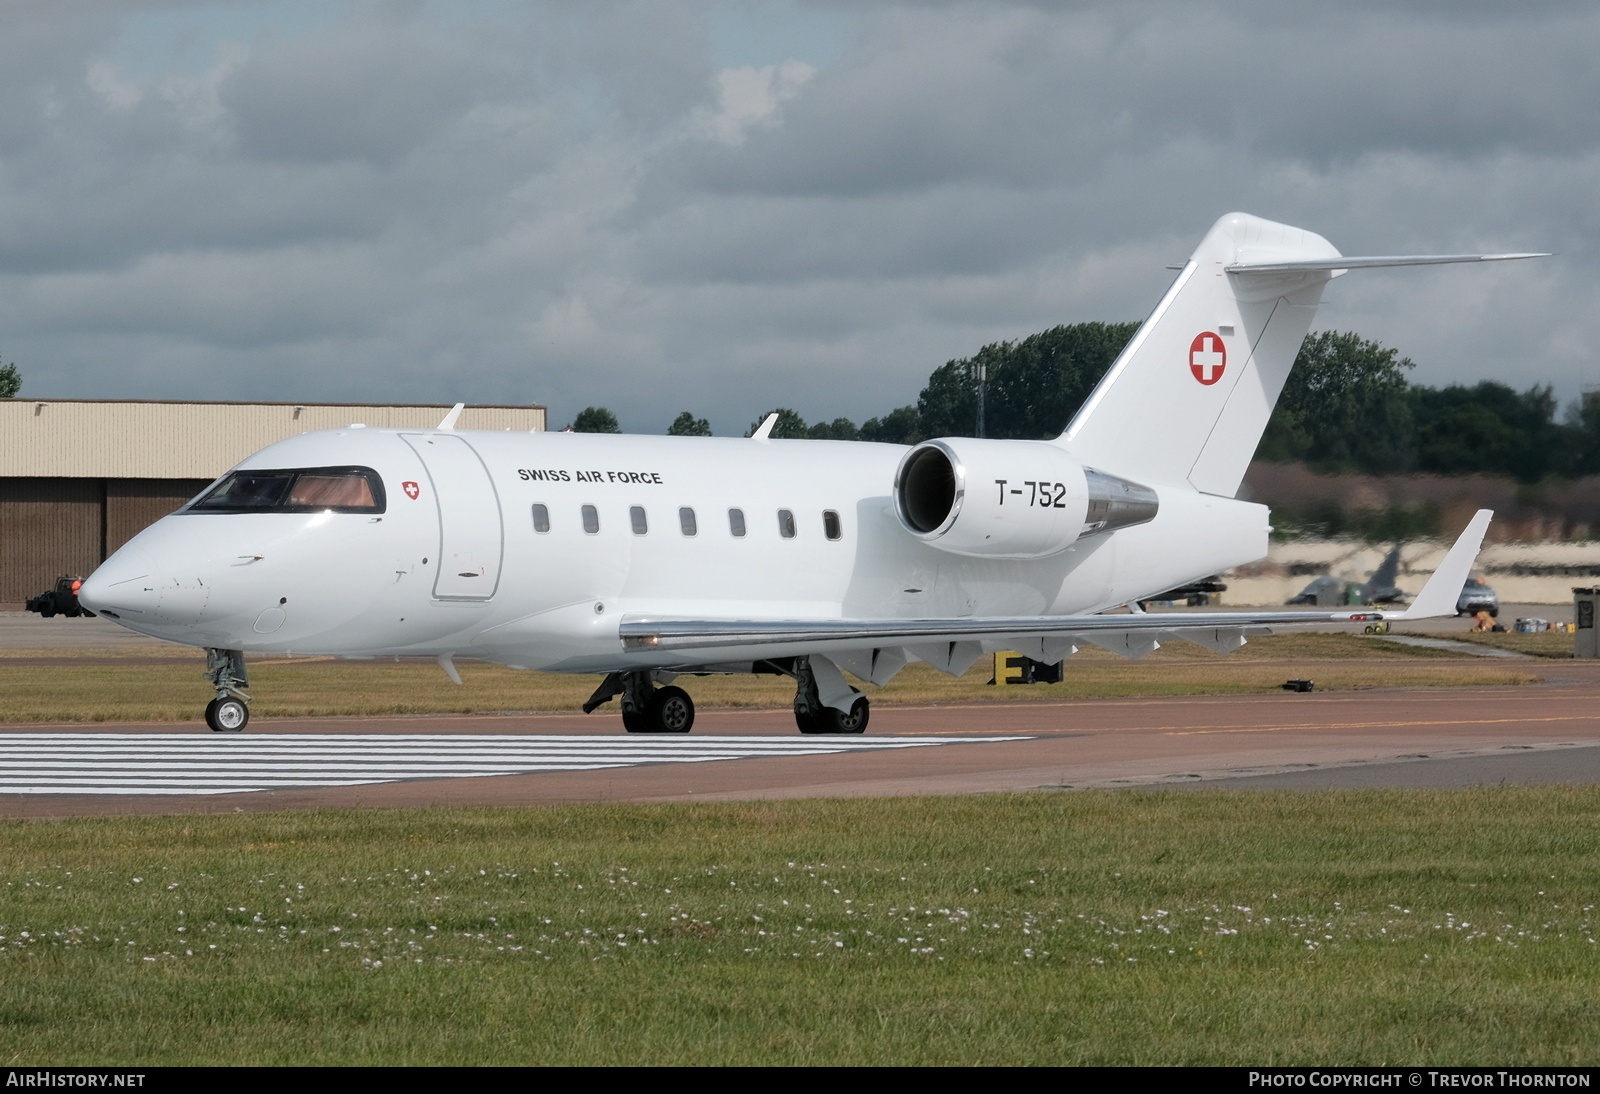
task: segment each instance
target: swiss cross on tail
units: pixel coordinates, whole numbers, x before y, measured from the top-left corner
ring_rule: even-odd
[[[402,483],[403,490],[410,499],[415,500],[419,497],[420,491],[419,483],[412,481],[407,481]]]
[[[1223,341],[1217,334],[1208,331],[1197,335],[1191,343],[1189,354],[1189,367],[1196,380],[1204,385],[1210,386],[1222,378],[1226,365],[1226,350]]]

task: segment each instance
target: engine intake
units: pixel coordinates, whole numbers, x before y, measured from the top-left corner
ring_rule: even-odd
[[[1154,520],[1159,508],[1157,494],[1149,488],[1078,464],[1062,449],[1048,442],[946,438],[922,443],[906,454],[897,470],[893,492],[897,514],[908,532],[941,549],[975,557],[1040,558],[1061,552],[1081,538]]]

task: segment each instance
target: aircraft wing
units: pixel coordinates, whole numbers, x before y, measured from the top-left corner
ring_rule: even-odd
[[[927,648],[937,644],[1022,639],[1084,640],[1136,656],[1149,651],[1161,637],[1184,639],[1214,648],[1237,648],[1246,632],[1265,633],[1272,626],[1422,619],[1455,614],[1455,605],[1473,564],[1493,512],[1479,510],[1420,593],[1406,610],[1281,611],[1100,614],[1020,617],[974,617],[929,619],[695,620],[626,616],[619,627],[623,646],[628,651],[690,651],[771,646],[795,647],[797,652],[829,648],[857,649],[893,645]]]

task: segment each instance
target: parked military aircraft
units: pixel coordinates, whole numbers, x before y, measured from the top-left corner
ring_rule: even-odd
[[[1366,583],[1361,586],[1361,594],[1364,604],[1387,604],[1400,603],[1409,598],[1410,594],[1398,588],[1395,583],[1398,577],[1402,546],[1397,543],[1385,557]]]
[[[1290,605],[1299,604],[1333,605],[1354,603],[1367,605],[1400,603],[1410,598],[1410,594],[1398,588],[1394,583],[1397,579],[1402,547],[1397,544],[1385,557],[1367,582],[1359,584],[1327,574],[1315,578],[1298,594],[1286,602]]]
[[[1090,642],[1136,658],[1175,637],[1227,652],[1274,624],[1380,619],[1384,612],[1103,614],[1265,555],[1269,512],[1234,497],[1328,280],[1351,268],[1482,261],[1523,255],[1343,257],[1319,235],[1239,213],[1220,219],[1063,434],[1051,442],[944,437],[915,446],[769,439],[770,421],[750,439],[456,432],[457,409],[430,432],[353,427],[298,436],[249,457],[182,509],[138,534],[91,575],[79,595],[88,608],[144,634],[205,648],[215,693],[206,720],[217,731],[241,730],[249,717],[245,655],[325,654],[353,658],[430,655],[454,678],[456,657],[559,672],[606,674],[585,710],[618,696],[629,731],[687,732],[695,714],[690,696],[670,681],[684,674],[778,672],[796,680],[795,717],[801,732],[856,733],[867,727],[869,704],[842,673],[883,686],[912,658],[958,675],[987,650],[1010,649],[1049,663]],[[1475,518],[1403,619],[1451,613],[1491,514]]]

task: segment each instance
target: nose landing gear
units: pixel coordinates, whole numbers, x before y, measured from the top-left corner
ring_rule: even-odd
[[[212,682],[217,695],[206,707],[205,720],[213,732],[242,732],[249,721],[249,696],[244,690],[249,684],[242,651],[207,648],[207,665],[206,678]]]

